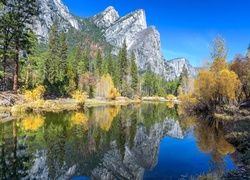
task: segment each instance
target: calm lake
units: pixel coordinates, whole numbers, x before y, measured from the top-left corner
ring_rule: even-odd
[[[88,108],[83,111],[73,112],[16,115],[15,120],[0,124],[0,179],[75,179],[92,179],[101,180],[126,179],[137,180],[144,179],[148,180],[159,179],[179,179],[186,180],[201,174],[212,172],[222,173],[224,171],[236,168],[237,160],[234,147],[225,140],[223,134],[218,128],[204,124],[196,124],[196,119],[192,117],[188,117],[184,118],[177,115],[181,113],[181,109],[170,103],[144,103],[140,105],[117,106],[103,107],[96,107]]]

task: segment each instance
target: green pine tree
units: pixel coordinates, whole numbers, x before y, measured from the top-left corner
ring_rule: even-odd
[[[83,53],[80,47],[78,46],[77,46],[75,51],[74,64],[75,64],[74,66],[77,71],[77,75],[78,77],[82,75],[85,71],[86,73],[86,68],[85,66]]]
[[[84,51],[84,62],[86,71],[87,71],[91,72],[91,68],[90,70],[91,64],[91,60],[90,51],[88,47],[86,47]]]
[[[58,77],[59,65],[59,60],[60,48],[58,30],[58,20],[56,19],[53,24],[49,35],[48,50],[48,55],[46,60],[45,61],[45,66],[46,76],[45,74],[46,83],[50,83],[47,85],[53,85],[56,81]]]
[[[103,61],[101,71],[101,75],[107,74],[108,72],[108,63],[106,59],[103,59]]]
[[[7,14],[3,14],[0,18],[0,52],[2,64],[2,68],[0,72],[2,83],[3,91],[7,90],[6,89],[6,77],[7,65],[10,65],[11,63],[6,61],[15,55],[13,41],[14,33],[13,35],[12,30],[13,32],[11,24],[12,20],[12,16],[11,13],[5,13]]]
[[[60,52],[59,57],[60,55],[59,64],[59,75],[60,81],[63,81],[65,77],[67,69],[68,63],[68,47],[65,33],[63,32],[61,32],[59,42],[60,40]]]
[[[120,89],[119,72],[119,68],[114,68],[114,70],[113,74],[112,79],[114,83],[114,86],[118,89]],[[114,62],[114,64],[115,66],[113,67],[117,67],[118,62]]]
[[[89,98],[94,98],[94,92],[95,94],[94,89],[94,85],[90,85],[89,90],[89,94],[88,92]]]
[[[4,4],[3,8],[8,17],[4,16],[7,21],[4,25],[11,31],[12,37],[8,37],[4,36],[5,40],[3,41],[7,40],[9,44],[12,44],[12,52],[14,52],[13,61],[13,89],[15,92],[18,88],[19,81],[20,57],[20,52],[21,50],[25,50],[25,47],[30,43],[28,39],[29,36],[28,33],[31,29],[30,27],[26,25],[31,25],[33,22],[33,17],[37,15],[37,4],[36,0],[14,0],[10,1],[4,1]]]
[[[110,54],[109,53],[107,65],[107,70],[108,72],[111,76],[112,78],[114,75],[114,68],[113,64],[112,55]]]
[[[126,89],[127,85],[128,76],[129,68],[129,64],[127,56],[127,47],[125,39],[122,45],[122,48],[120,49],[119,56],[119,75],[120,87],[121,95],[124,95],[128,93],[124,92],[128,89]]]
[[[25,52],[25,56],[24,60],[26,60],[21,64],[23,64],[21,70],[21,78],[23,81],[26,87],[33,88],[38,82],[35,81],[35,78],[32,78],[32,74],[36,74],[39,67],[38,66],[38,61],[40,61],[39,57],[39,53],[38,51],[39,45],[37,40],[37,36],[35,35],[33,31],[29,31],[31,32],[28,32],[29,37],[28,39],[30,43],[28,43],[25,49],[27,49]]]
[[[98,49],[96,57],[96,61],[95,70],[97,70],[99,73],[100,76],[102,73],[102,66],[103,60],[102,56],[101,51],[102,50]]]
[[[144,75],[143,80],[143,89],[144,95],[148,96],[152,96],[153,94],[153,73],[151,69],[150,65],[148,65],[146,72]]]
[[[136,58],[134,53],[132,50],[131,57],[131,70],[129,71],[131,71],[130,75],[131,73],[132,83],[131,81],[131,86],[135,94],[136,93],[138,92],[138,81],[139,83],[138,71],[137,66],[135,60],[136,62]]]

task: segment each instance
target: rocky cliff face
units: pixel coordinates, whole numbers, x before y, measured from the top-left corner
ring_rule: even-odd
[[[64,29],[67,30],[72,27],[78,30],[80,30],[79,24],[75,17],[70,13],[67,7],[63,4],[61,0],[38,0],[38,7],[39,15],[35,20],[35,24],[34,22],[33,28],[36,34],[46,40],[48,37],[50,28],[52,25],[54,20],[57,19],[59,20],[60,29]]]
[[[107,8],[106,9],[105,11],[100,13],[96,15],[92,18],[94,22],[95,25],[100,28],[105,28],[109,27],[113,24],[114,24],[115,21],[119,19],[119,15],[117,11],[111,6]]]
[[[187,70],[190,77],[195,78],[196,78],[199,70],[199,68],[196,68],[191,65],[187,59],[183,58],[175,58],[177,59],[169,60],[168,62],[169,66],[174,70],[176,76],[179,77],[182,71],[184,66]]]
[[[78,30],[84,29],[88,29],[87,25],[95,26],[106,40],[109,43],[113,46],[112,53],[117,55],[124,40],[126,40],[128,51],[134,51],[136,56],[137,62],[140,72],[144,72],[149,64],[155,73],[163,76],[167,79],[172,80],[179,76],[183,65],[187,65],[188,72],[192,77],[196,77],[197,73],[197,69],[193,68],[185,59],[181,58],[169,61],[167,61],[163,58],[161,50],[160,35],[156,28],[152,26],[148,28],[146,21],[146,16],[144,10],[140,9],[130,13],[124,17],[120,17],[117,11],[111,6],[107,8],[103,12],[99,13],[92,17],[88,18],[77,18],[70,13],[67,7],[63,4],[61,0],[38,0],[39,13],[39,17],[36,18],[33,28],[36,34],[45,39],[45,43],[48,38],[50,28],[53,22],[56,18],[59,20],[60,28],[66,31],[71,28]],[[91,23],[89,25],[85,22]]]
[[[110,44],[114,46],[113,53],[117,55],[120,47],[121,47],[124,40],[126,40],[127,47],[129,51],[134,51],[136,56],[138,68],[142,71],[146,69],[149,64],[152,69],[156,74],[160,74],[168,79],[175,79],[175,74],[162,55],[161,48],[160,39],[160,35],[156,28],[152,26],[147,28],[146,17],[144,10],[140,9],[127,15],[123,17],[119,17],[117,12],[112,7],[108,7],[104,12],[98,14],[93,17],[93,21],[98,27],[102,28],[103,35]]]

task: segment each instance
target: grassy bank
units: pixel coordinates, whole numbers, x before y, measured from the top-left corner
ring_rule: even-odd
[[[8,110],[15,114],[15,113],[24,112],[51,112],[70,111],[77,110],[86,107],[98,106],[111,105],[127,105],[131,103],[141,103],[141,100],[122,99],[118,100],[113,100],[111,101],[103,99],[87,99],[85,102],[83,107],[79,106],[76,100],[69,98],[65,99],[59,98],[60,99],[48,100],[39,100],[32,102],[22,103],[18,103],[8,108],[4,107],[0,107],[0,112],[2,108],[4,111]]]
[[[18,99],[13,97],[13,99],[12,99],[14,103],[10,105],[0,106],[0,111],[7,112],[17,113],[22,112],[53,112],[68,111],[77,110],[86,107],[98,106],[113,105],[127,105],[131,103],[151,102],[171,102],[175,103],[179,101],[176,99],[166,99],[163,97],[143,97],[140,99],[130,99],[125,97],[121,97],[117,98],[114,100],[109,100],[104,98],[100,98],[86,99],[82,105],[83,106],[80,106],[76,99],[70,98],[60,98],[44,100],[42,99],[34,100],[27,101],[23,95],[18,95]]]

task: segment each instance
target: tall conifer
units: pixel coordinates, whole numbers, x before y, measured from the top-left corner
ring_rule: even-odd
[[[136,93],[138,92],[138,80],[139,82],[138,78],[139,79],[138,75],[138,71],[137,66],[135,60],[136,62],[136,58],[134,53],[132,50],[131,57],[131,74],[130,72],[131,76],[132,80],[131,79],[132,83],[131,81],[131,86],[135,94]]]
[[[28,39],[29,37],[28,33],[31,29],[26,25],[31,25],[33,22],[33,17],[37,15],[37,4],[36,0],[13,0],[11,1],[4,1],[4,6],[1,6],[5,9],[4,10],[8,17],[7,21],[4,25],[8,29],[10,30],[11,34],[11,38],[6,36],[4,38],[10,42],[12,42],[12,52],[14,52],[13,61],[14,62],[13,67],[14,72],[13,81],[13,89],[15,92],[18,88],[18,83],[20,64],[20,51],[24,49],[27,44],[30,43]],[[3,17],[7,17],[2,15],[1,20]]]
[[[101,51],[102,50],[98,49],[96,57],[96,64],[95,69],[98,70],[100,75],[102,74],[102,66],[103,60],[102,56]]]
[[[60,40],[60,52],[59,57],[60,55],[59,64],[59,73],[60,81],[64,81],[63,80],[66,74],[67,68],[68,58],[67,53],[68,55],[68,48],[67,43],[66,36],[64,32],[61,32],[59,42]]]

